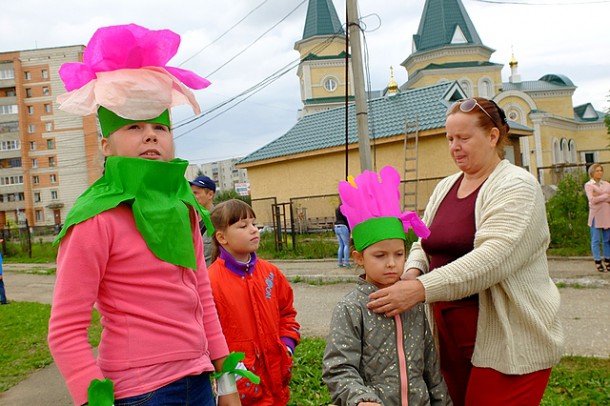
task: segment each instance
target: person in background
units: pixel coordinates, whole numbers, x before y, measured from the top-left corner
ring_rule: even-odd
[[[3,277],[3,258],[1,250],[0,253],[0,305],[5,305],[9,303],[6,296],[5,287]],[[4,239],[0,239],[0,243],[2,243]]]
[[[101,149],[106,158],[103,176],[76,200],[56,241],[60,243],[48,338],[49,348],[57,366],[64,378],[75,404],[160,406],[170,404],[215,406],[216,402],[210,382],[211,372],[220,372],[229,353],[215,307],[203,255],[203,247],[197,222],[200,215],[210,225],[208,214],[201,210],[184,175],[189,162],[176,158],[169,109],[175,105],[190,104],[196,115],[200,109],[190,88],[201,89],[210,85],[208,81],[192,72],[165,66],[177,51],[181,37],[169,30],[153,31],[134,24],[99,28],[84,51],[83,63],[64,63],[59,72],[69,92],[57,98],[61,109],[70,113],[84,115],[97,113],[102,134]],[[94,306],[100,312],[103,329],[97,354],[92,349],[87,334]],[[240,404],[237,391],[218,393],[218,405],[235,406]],[[235,385],[234,374],[223,374],[218,380],[224,384],[227,377]]]
[[[261,241],[254,211],[247,203],[237,199],[231,199],[217,205],[212,212],[211,217],[214,227],[215,260],[209,269],[212,290],[224,334],[231,351],[245,353],[244,367],[260,377],[260,384],[254,384],[243,379],[236,381],[242,405],[286,405],[290,398],[289,384],[292,376],[293,353],[300,340],[300,326],[296,319],[297,314],[293,302],[293,291],[287,279],[276,266],[257,257],[256,252]]]
[[[361,275],[356,288],[340,300],[334,309],[324,355],[322,377],[329,390],[334,405],[378,406],[383,405],[438,406],[451,404],[446,385],[440,371],[438,356],[423,305],[419,305],[393,318],[380,317],[367,308],[369,294],[379,289],[393,285],[400,279],[406,259],[406,233],[411,225],[417,235],[425,237],[430,233],[414,212],[400,213],[400,176],[394,168],[388,166],[380,170],[381,183],[375,173],[366,171],[355,179],[352,184],[341,181],[339,188],[343,203],[343,208],[353,232],[354,249],[353,254],[356,263],[363,267],[365,274]]]
[[[336,235],[339,245],[338,250],[338,267],[350,267],[349,258],[349,246],[350,232],[347,219],[340,210],[340,206],[338,206],[335,211],[335,215],[336,219],[334,225],[334,231]]]
[[[194,195],[200,205],[204,207],[209,212],[211,212],[213,208],[213,202],[216,189],[216,184],[212,179],[206,176],[202,175],[189,182]],[[212,239],[209,235],[207,228],[203,220],[199,222],[200,231],[202,236],[204,247],[204,256],[207,267],[211,266],[212,260],[213,244]]]
[[[531,406],[540,404],[553,366],[560,361],[563,350],[563,333],[559,316],[560,294],[549,274],[546,252],[550,239],[543,195],[539,183],[529,172],[503,159],[509,128],[503,111],[494,101],[479,97],[454,102],[447,111],[446,134],[451,157],[460,171],[440,181],[431,196],[423,217],[431,232],[429,239],[416,241],[410,251],[402,281],[371,294],[369,307],[376,312],[391,317],[424,302],[432,305],[432,313],[438,334],[441,369],[455,405]]]
[[[589,209],[588,225],[590,229],[591,250],[593,255],[597,271],[602,272],[610,272],[610,183],[602,179],[604,172],[602,164],[592,164],[587,171],[591,179],[585,183],[585,191],[588,199]],[[600,251],[600,243],[601,241],[603,251]],[[602,265],[602,256],[603,254],[604,265]]]

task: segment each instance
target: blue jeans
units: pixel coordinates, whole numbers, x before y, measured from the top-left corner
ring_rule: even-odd
[[[209,373],[204,373],[194,376],[187,376],[154,391],[144,394],[122,399],[115,400],[114,405],[119,406],[184,406],[188,405],[195,406],[215,406],[216,404],[211,386]]]
[[[604,258],[610,258],[610,229],[605,229],[595,228],[595,219],[593,219],[592,224],[590,228],[591,242],[591,250],[595,261],[600,261],[601,259],[602,252],[600,252],[600,235],[604,236],[603,237],[603,254]]]
[[[338,252],[338,265],[346,264],[349,260],[349,231],[347,226],[339,224],[334,226],[334,230],[338,240],[339,245]]]
[[[0,303],[5,304],[7,303],[7,299],[6,297],[4,283],[2,278],[0,278]]]

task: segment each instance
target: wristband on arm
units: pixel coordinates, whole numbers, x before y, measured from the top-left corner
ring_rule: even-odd
[[[217,395],[220,396],[231,394],[237,392],[236,381],[236,375],[247,379],[256,384],[260,383],[260,377],[245,369],[240,361],[245,360],[245,354],[242,352],[232,352],[225,360],[222,366],[222,370],[213,374],[214,377],[217,383]]]

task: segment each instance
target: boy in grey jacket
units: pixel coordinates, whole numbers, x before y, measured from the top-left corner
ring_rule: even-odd
[[[337,405],[361,406],[428,405],[452,405],[446,385],[442,377],[434,341],[422,305],[391,318],[376,314],[367,308],[368,296],[377,289],[389,286],[400,279],[406,258],[405,233],[411,225],[418,236],[427,237],[430,232],[414,213],[400,213],[398,189],[400,177],[394,168],[386,167],[380,171],[381,183],[376,173],[366,171],[355,179],[355,185],[345,182],[340,183],[339,190],[343,204],[340,208],[349,221],[355,248],[354,259],[365,271],[354,290],[341,299],[334,310],[323,360],[323,379],[329,390],[333,402]]]

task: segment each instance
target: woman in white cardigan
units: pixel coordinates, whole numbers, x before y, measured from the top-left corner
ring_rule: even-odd
[[[558,363],[562,354],[563,335],[558,315],[560,300],[559,293],[549,275],[546,254],[549,238],[544,201],[539,184],[530,173],[503,160],[503,147],[509,128],[503,111],[491,100],[478,98],[457,101],[447,111],[446,131],[451,156],[461,172],[443,179],[432,194],[423,218],[431,231],[430,238],[413,243],[402,281],[371,294],[369,308],[390,317],[423,302],[431,304],[438,337],[442,371],[455,405],[539,405],[546,387],[552,366]]]

